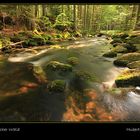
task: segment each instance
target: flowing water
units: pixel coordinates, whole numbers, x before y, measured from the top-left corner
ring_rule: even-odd
[[[85,89],[91,89],[95,91],[93,94],[99,97],[95,100],[90,101],[91,104],[96,103],[96,109],[91,107],[90,115],[93,117],[90,117],[90,121],[103,121],[107,120],[116,121],[140,121],[140,95],[135,92],[131,89],[126,89],[116,88],[114,82],[115,78],[126,68],[119,68],[114,66],[112,62],[113,62],[114,58],[106,58],[101,56],[105,53],[110,50],[111,46],[108,42],[103,36],[98,38],[94,38],[78,40],[76,41],[62,42],[55,46],[57,48],[51,49],[43,49],[36,53],[21,52],[11,56],[5,58],[1,58],[0,67],[0,121],[74,121],[83,120],[72,116],[70,112],[70,106],[68,109],[68,102],[67,97],[72,94],[80,93],[84,94]],[[65,73],[61,73],[45,71],[46,69],[46,64],[51,61],[59,61],[67,64],[67,58],[76,56],[79,60],[79,64],[73,67],[73,71],[84,71],[89,73],[93,75],[95,79],[87,84],[83,82],[74,80],[74,76],[75,76],[73,72]],[[65,80],[67,84],[66,88],[65,93],[49,93],[47,89],[47,82],[43,81],[50,81],[58,79],[62,79]],[[45,74],[45,80],[39,79],[33,72],[34,67],[38,67],[41,72]],[[105,114],[110,119],[105,119]],[[59,46],[64,46],[60,49]]]

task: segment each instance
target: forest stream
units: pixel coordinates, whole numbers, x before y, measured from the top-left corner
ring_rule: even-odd
[[[33,53],[25,51],[8,56],[2,57],[1,56],[0,69],[0,121],[69,121],[136,121],[140,121],[140,95],[135,92],[133,88],[117,88],[114,83],[116,78],[123,70],[128,68],[122,68],[114,66],[113,63],[114,58],[106,58],[102,56],[106,51],[110,50],[111,45],[108,41],[104,36],[102,37],[96,37],[58,43],[55,47],[44,49],[44,46]],[[48,70],[46,69],[46,65],[51,61],[58,61],[66,64],[69,57],[76,57],[79,61],[77,65],[73,66],[72,71],[60,72]],[[63,80],[66,82],[66,86],[64,92],[52,92],[54,93],[48,91],[48,83],[57,79]],[[92,80],[86,81],[74,77],[77,71],[83,71],[92,74]]]

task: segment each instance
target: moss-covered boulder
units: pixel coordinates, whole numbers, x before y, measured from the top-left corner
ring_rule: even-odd
[[[109,42],[112,44],[117,43],[123,43],[123,41],[119,38],[114,38],[113,41]]]
[[[95,79],[95,78],[91,73],[84,71],[76,71],[75,74],[75,78],[79,80],[90,81],[96,80]]]
[[[68,63],[74,66],[75,64],[76,66],[79,62],[79,61],[77,57],[69,57],[67,60]]]
[[[127,53],[128,51],[126,47],[125,49],[125,47],[121,45],[119,45],[115,46],[112,50],[113,52],[120,53]]]
[[[105,57],[109,57],[112,58],[117,56],[117,53],[112,51],[108,52],[102,55]]]
[[[137,51],[137,47],[131,43],[125,43],[124,42],[123,47],[127,49],[127,52],[136,52]]]
[[[131,69],[133,70],[128,70],[124,71],[121,75],[119,75],[115,81],[115,82],[117,86],[117,87],[121,87],[136,86],[140,86],[140,70],[136,69]]]
[[[128,64],[127,67],[131,69],[134,69],[139,68],[140,70],[140,59],[139,61],[135,61]]]
[[[52,61],[47,64],[47,68],[52,70],[55,71],[66,71],[64,72],[68,71],[72,71],[72,66],[68,64],[66,64],[56,61]]]
[[[128,36],[127,42],[129,43],[136,44],[140,44],[140,34],[139,36],[135,36],[133,35],[129,37]]]
[[[123,67],[128,66],[126,65],[132,62],[140,60],[140,53],[138,53],[134,52],[136,53],[131,53],[125,54],[121,56],[117,59],[114,61],[114,64],[117,66],[121,66]]]
[[[54,92],[63,92],[65,90],[66,82],[63,80],[55,80],[51,82],[48,84],[48,87],[49,91]]]
[[[128,37],[129,35],[125,33],[120,33],[113,35],[112,38],[119,38],[124,39]]]

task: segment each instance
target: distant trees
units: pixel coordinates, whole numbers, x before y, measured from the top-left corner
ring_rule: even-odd
[[[132,29],[136,30],[140,29],[140,5],[131,5],[133,4],[125,5],[74,5],[50,5],[46,4],[40,5],[36,4],[32,5],[20,5],[16,4],[18,5],[0,5],[0,12],[16,18],[16,23],[17,25],[26,27],[29,30],[34,30],[36,27],[36,21],[42,17],[48,17],[51,23],[55,25],[58,16],[63,13],[67,18],[67,20],[73,24],[75,31],[77,30],[85,34],[91,34],[97,32],[101,30],[128,30]],[[45,24],[46,27],[49,24]],[[0,15],[2,18],[2,14]]]

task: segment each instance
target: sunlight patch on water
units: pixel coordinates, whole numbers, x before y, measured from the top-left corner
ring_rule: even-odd
[[[13,62],[23,62],[27,61],[27,60],[35,57],[43,54],[47,52],[49,49],[44,49],[46,50],[42,50],[36,54],[34,54],[23,52],[18,54],[17,53],[15,57],[10,57],[9,56],[8,61]]]
[[[55,55],[51,56],[46,56],[41,58],[36,61],[30,61],[30,63],[32,63],[34,65],[42,66],[40,65],[44,64],[49,61],[53,58],[57,56]]]

